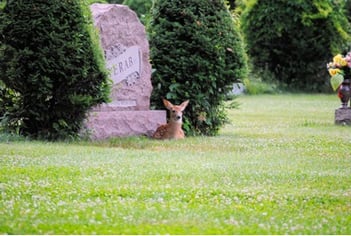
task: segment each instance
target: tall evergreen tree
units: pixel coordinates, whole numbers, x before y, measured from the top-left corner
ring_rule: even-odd
[[[96,39],[92,40],[92,32],[86,17],[78,0],[52,0],[48,1],[36,0],[19,1],[15,0],[8,0],[5,7],[0,11],[0,79],[2,86],[0,102],[6,103],[7,108],[1,119],[2,124],[25,135],[39,138],[54,139],[65,138],[76,135],[80,128],[88,110],[91,106],[108,100],[109,90],[108,78],[105,69],[102,54]],[[13,99],[9,102],[11,95]]]
[[[290,88],[300,90],[317,92],[322,91],[329,87],[328,76],[326,68],[326,64],[335,53],[342,53],[348,48],[350,41],[350,26],[344,13],[344,7],[345,1],[315,0],[308,1],[300,0],[291,1],[281,0],[250,0],[243,13],[241,22],[246,40],[249,54],[254,66],[254,71],[260,73],[264,70],[271,72],[279,82],[286,85]]]
[[[152,77],[152,82],[154,89],[152,95],[152,104],[157,108],[164,108],[160,97],[164,97],[177,104],[187,99],[191,100],[185,112],[185,129],[188,134],[203,135],[215,135],[226,120],[226,114],[223,106],[223,102],[227,94],[232,88],[233,83],[246,76],[247,70],[246,54],[243,48],[243,42],[236,23],[222,0],[175,0],[169,1],[155,0],[152,11],[152,18],[149,26],[152,65],[155,70]]]

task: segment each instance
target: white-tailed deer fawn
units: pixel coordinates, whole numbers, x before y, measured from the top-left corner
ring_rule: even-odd
[[[178,105],[174,105],[167,100],[163,98],[163,102],[165,106],[170,112],[170,118],[167,124],[166,124],[159,126],[155,132],[152,137],[156,139],[181,139],[185,137],[184,132],[182,129],[182,118],[183,112],[187,106],[189,102],[189,100],[183,102],[182,104]]]

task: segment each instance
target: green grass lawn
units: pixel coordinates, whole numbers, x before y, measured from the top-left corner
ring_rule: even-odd
[[[351,234],[351,127],[334,126],[334,110],[340,105],[336,95],[261,95],[239,97],[240,109],[229,110],[231,123],[222,129],[220,135],[215,137],[191,137],[178,141],[157,141],[144,138],[117,138],[102,142],[50,143],[34,141],[7,140],[4,135],[0,144],[0,234],[288,234]]]

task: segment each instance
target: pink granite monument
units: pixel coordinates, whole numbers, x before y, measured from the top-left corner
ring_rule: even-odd
[[[106,64],[113,82],[111,94],[111,102],[107,104],[102,104],[92,109],[88,116],[85,126],[89,131],[92,139],[104,139],[109,137],[143,135],[151,136],[159,125],[166,123],[166,111],[157,110],[149,110],[150,104],[150,98],[152,90],[151,79],[151,66],[149,62],[149,45],[144,27],[134,12],[126,6],[115,4],[92,4],[91,7],[94,23],[99,33],[102,47],[105,54]]]

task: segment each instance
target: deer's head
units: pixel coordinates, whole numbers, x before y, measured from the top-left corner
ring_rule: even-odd
[[[183,112],[187,106],[189,102],[189,100],[184,101],[184,102],[179,105],[174,105],[170,102],[167,100],[163,98],[163,102],[165,106],[170,112],[170,122],[173,122],[182,123],[182,118]]]

